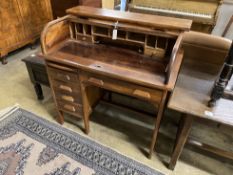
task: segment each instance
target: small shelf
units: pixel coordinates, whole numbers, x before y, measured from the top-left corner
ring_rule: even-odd
[[[122,39],[126,39],[127,32],[126,31],[118,30],[118,33],[117,38]]]
[[[94,27],[93,34],[104,36],[109,36],[109,29],[104,27],[94,26],[93,29]]]
[[[155,33],[151,32],[149,34],[145,34],[144,31],[140,32],[140,28],[138,29],[128,28],[124,28],[124,23],[119,25],[117,31],[117,37],[115,41],[112,38],[114,27],[114,23],[110,22],[101,24],[97,21],[86,20],[84,19],[80,19],[77,21],[72,21],[70,26],[72,34],[72,38],[78,40],[84,41],[92,43],[102,43],[114,45],[117,47],[121,47],[130,48],[134,45],[138,47],[132,49],[137,52],[139,47],[142,52],[141,53],[145,55],[163,60],[166,54],[171,52],[172,47],[168,47],[168,45],[174,45],[177,38],[173,38],[167,34],[168,36],[165,35],[161,36],[161,32],[156,31]],[[159,34],[156,36],[156,32]]]
[[[146,38],[145,34],[130,32],[128,32],[128,40],[130,40],[139,42],[144,43],[145,42],[145,38]]]

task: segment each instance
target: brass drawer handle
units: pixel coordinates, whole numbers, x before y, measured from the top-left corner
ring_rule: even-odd
[[[64,85],[60,85],[59,88],[59,89],[67,91],[71,93],[72,92],[72,88],[69,87]]]
[[[133,94],[139,97],[150,99],[151,99],[151,97],[150,93],[142,90],[137,89],[135,90],[134,90]]]
[[[88,79],[88,82],[101,86],[105,85],[104,84],[103,80],[102,80],[95,78],[92,77]]]
[[[76,111],[74,106],[68,105],[64,105],[64,108],[72,112],[75,112]]]
[[[71,79],[69,75],[67,75],[65,76],[67,80],[70,80]]]
[[[57,78],[64,78],[69,81],[71,80],[71,77],[69,75],[65,75],[60,73],[58,73],[56,74]]]
[[[73,102],[74,102],[74,98],[71,96],[62,95],[62,97],[61,98],[66,101]]]

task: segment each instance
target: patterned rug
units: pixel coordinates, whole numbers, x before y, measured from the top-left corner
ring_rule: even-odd
[[[112,150],[86,138],[76,133],[66,129],[58,125],[45,120],[29,112],[19,108],[18,108],[5,115],[0,117],[0,175],[79,175],[162,175],[161,173],[151,169]]]

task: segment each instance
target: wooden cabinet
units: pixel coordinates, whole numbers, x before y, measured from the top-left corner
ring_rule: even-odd
[[[32,43],[39,37],[42,30],[45,24],[51,20],[52,20],[52,16],[50,2],[49,0],[8,0],[6,1],[0,1],[0,56],[3,63],[6,63],[4,57],[10,52],[27,44]]]
[[[58,18],[59,17],[65,16],[66,14],[66,10],[73,7],[80,5],[89,6],[97,7],[101,7],[102,5],[102,0],[51,0],[52,9],[53,11],[53,15],[54,19]]]
[[[65,16],[66,14],[66,9],[79,5],[79,0],[51,0],[51,4],[53,13],[54,20],[55,19],[59,17]]]

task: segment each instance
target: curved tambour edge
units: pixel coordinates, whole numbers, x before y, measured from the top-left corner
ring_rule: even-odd
[[[171,79],[171,73],[172,75],[174,68],[175,70],[175,66],[174,65],[177,58],[179,56],[178,53],[180,49],[182,41],[184,36],[184,32],[182,32],[178,37],[172,51],[170,59],[166,69],[165,85],[166,84],[168,84],[170,79]],[[182,62],[178,63],[178,64],[182,64],[180,63]]]
[[[55,46],[65,40],[70,38],[70,35],[68,19],[71,17],[68,15],[61,18],[59,18],[48,23],[44,28],[41,34],[41,42],[42,52],[43,54],[47,54],[49,50],[52,50],[54,46]]]

